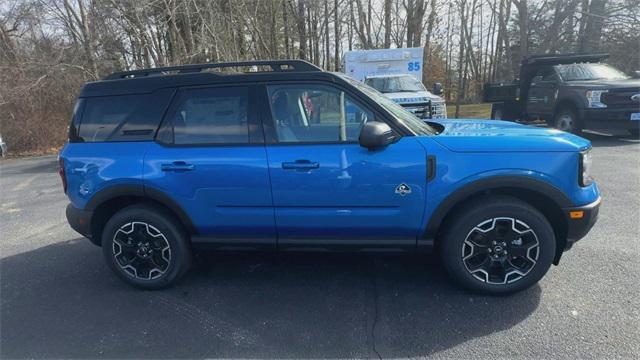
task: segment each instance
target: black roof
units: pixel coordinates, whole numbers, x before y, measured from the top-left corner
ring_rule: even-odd
[[[573,53],[571,54],[555,54],[533,55],[527,57],[522,60],[523,65],[554,65],[561,64],[584,63],[589,63],[600,62],[608,58],[610,54],[604,53],[583,54]]]
[[[149,93],[162,88],[214,84],[272,81],[301,80],[316,80],[320,79],[335,81],[337,76],[303,60],[275,60],[271,61],[256,61],[221,63],[200,64],[166,67],[117,72],[106,77],[102,80],[86,83],[81,90],[80,97],[119,95]],[[210,71],[228,68],[243,68],[250,68],[248,72],[231,72]]]

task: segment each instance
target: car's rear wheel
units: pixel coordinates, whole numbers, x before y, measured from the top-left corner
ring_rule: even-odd
[[[159,289],[173,284],[189,269],[191,262],[191,252],[186,233],[179,222],[166,209],[144,204],[130,206],[121,210],[111,217],[105,226],[102,236],[102,244],[103,254],[108,265],[120,278],[129,284],[143,289]]]
[[[448,223],[440,242],[440,247],[444,265],[453,279],[464,287],[473,291],[497,294],[510,293],[526,289],[540,280],[547,272],[554,258],[556,246],[553,229],[545,217],[537,210],[526,203],[514,198],[503,196],[488,196],[471,202]]]
[[[576,134],[578,134],[582,131],[582,127],[579,119],[575,111],[569,107],[565,107],[560,109],[555,116],[554,127],[559,130]]]

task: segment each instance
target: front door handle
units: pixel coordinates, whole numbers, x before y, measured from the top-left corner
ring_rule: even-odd
[[[161,164],[161,170],[167,172],[182,172],[191,171],[195,169],[195,165],[187,163],[183,161],[175,161],[171,163],[165,163]]]
[[[284,169],[301,170],[308,170],[315,169],[319,168],[320,164],[318,162],[314,162],[307,160],[297,160],[294,162],[283,162],[282,164],[282,168]]]

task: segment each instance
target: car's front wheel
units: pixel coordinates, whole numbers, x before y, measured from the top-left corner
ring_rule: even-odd
[[[566,107],[561,109],[557,112],[555,116],[554,127],[559,130],[576,134],[578,134],[582,131],[582,127],[579,119],[575,111],[572,108]]]
[[[102,236],[102,244],[103,254],[107,263],[117,276],[129,284],[143,289],[159,289],[173,284],[189,269],[191,262],[191,253],[186,234],[179,222],[167,211],[162,208],[144,204],[128,206],[113,215],[104,228]]]
[[[470,203],[449,222],[439,242],[444,265],[453,279],[466,288],[475,291],[497,294],[510,293],[525,289],[536,283],[546,274],[554,258],[556,246],[553,229],[545,217],[537,210],[523,201],[505,196],[486,196]]]

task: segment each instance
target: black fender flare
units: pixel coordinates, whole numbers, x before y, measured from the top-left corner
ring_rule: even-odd
[[[87,211],[95,211],[96,208],[107,201],[120,197],[125,197],[129,196],[152,200],[164,206],[174,213],[186,228],[190,234],[197,234],[197,229],[192,222],[190,218],[181,206],[169,195],[158,189],[140,184],[121,184],[110,186],[97,192],[87,203],[84,209]]]
[[[551,199],[560,208],[567,208],[575,205],[572,202],[561,190],[554,186],[543,181],[523,176],[497,176],[491,178],[474,181],[458,189],[444,199],[438,206],[431,216],[427,223],[426,229],[420,243],[427,246],[432,245],[437,234],[445,218],[456,205],[475,194],[502,188],[514,188],[537,192]]]

